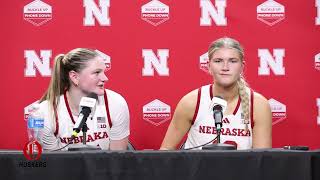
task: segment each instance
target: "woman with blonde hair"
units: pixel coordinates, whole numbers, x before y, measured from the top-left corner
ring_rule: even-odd
[[[83,48],[77,48],[65,54],[58,55],[55,59],[54,71],[51,78],[51,81],[47,90],[40,101],[40,110],[44,115],[44,128],[40,134],[40,140],[44,150],[54,150],[62,148],[67,144],[71,144],[76,147],[81,145],[84,137],[81,131],[77,137],[72,137],[73,129],[79,115],[79,105],[82,98],[88,96],[92,93],[96,95],[97,102],[94,110],[89,117],[86,122],[88,128],[86,141],[88,145],[97,146],[102,149],[121,150],[126,149],[128,144],[128,137],[130,133],[129,128],[129,112],[127,104],[124,98],[119,94],[103,87],[108,78],[105,76],[106,65],[102,57],[94,50]]]
[[[184,145],[184,149],[201,149],[202,146],[215,139],[217,135],[215,124],[210,107],[213,97],[218,96],[223,97],[227,102],[226,110],[224,113],[220,139],[221,143],[231,144],[235,145],[238,149],[261,148],[272,148],[272,114],[267,100],[260,94],[249,88],[243,76],[243,72],[245,64],[244,57],[244,52],[239,42],[231,38],[225,37],[216,40],[210,46],[208,52],[209,59],[208,66],[209,73],[214,78],[214,83],[199,88],[190,92],[181,99],[177,106],[172,120],[170,124],[160,149],[165,150],[171,150],[176,149],[184,135],[188,133],[187,139]]]

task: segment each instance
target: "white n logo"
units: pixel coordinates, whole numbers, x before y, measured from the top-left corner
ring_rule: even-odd
[[[215,0],[215,4],[217,8],[216,10],[213,4],[212,4],[210,0],[200,0],[201,15],[200,22],[200,26],[211,26],[211,18],[213,19],[217,26],[226,26],[227,24],[227,20],[225,16],[225,14],[226,0]]]
[[[315,22],[316,25],[320,25],[320,0],[316,0],[315,5],[317,9],[317,16]]]
[[[83,0],[84,5],[83,5],[85,9],[84,26],[95,26],[94,15],[101,26],[110,26],[110,19],[109,14],[110,0],[99,0],[99,7],[101,8],[101,12],[100,10],[95,3],[94,0]]]
[[[283,66],[283,58],[285,55],[285,49],[274,49],[273,52],[273,57],[271,54],[268,49],[258,49],[258,55],[260,58],[260,66],[258,70],[258,74],[261,75],[270,75],[270,68],[271,68],[274,74],[277,75],[285,75],[285,69]]]
[[[317,100],[318,111],[317,124],[320,125],[320,98],[317,98]]]
[[[158,49],[157,52],[157,56],[155,55],[151,49],[143,49],[142,51],[142,55],[144,59],[144,67],[142,70],[142,75],[145,76],[154,76],[154,68],[160,76],[169,76],[169,69],[167,64],[167,60],[169,56],[169,50],[167,49]],[[159,59],[157,57],[158,55]]]
[[[41,75],[42,76],[51,76],[50,62],[51,54],[52,56],[51,50],[40,50],[40,52],[41,60],[34,50],[25,50],[24,52],[24,56],[26,60],[26,66],[24,74],[25,77],[35,77],[36,75],[36,70],[34,69],[37,69]]]

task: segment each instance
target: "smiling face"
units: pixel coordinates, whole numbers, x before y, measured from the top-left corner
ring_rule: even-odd
[[[86,65],[84,69],[83,69],[78,73],[79,83],[78,87],[84,94],[95,93],[98,95],[103,95],[104,93],[104,84],[108,79],[105,74],[106,66],[103,60],[100,56],[98,56],[86,62]]]
[[[243,71],[244,64],[238,51],[237,49],[231,48],[222,47],[214,51],[210,60],[209,61],[208,66],[210,74],[212,75],[216,84],[225,87],[229,87],[235,84],[239,80],[241,72]]]

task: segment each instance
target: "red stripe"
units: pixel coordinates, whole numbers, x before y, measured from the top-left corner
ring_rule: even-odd
[[[75,123],[75,122],[73,118],[71,110],[69,106],[66,94],[66,90],[64,93],[64,99],[68,112],[69,115],[73,123],[74,125]]]
[[[241,101],[241,97],[239,96],[237,104],[233,112],[233,115],[237,115],[236,114],[240,106]]]
[[[56,128],[54,134],[56,137],[59,131],[59,123],[58,118],[57,107],[55,103],[55,101],[53,105],[54,109],[54,114],[56,122]]]
[[[250,89],[250,116],[251,126],[252,130],[254,126],[253,113],[253,107],[254,103],[253,105],[254,101],[254,93],[252,89]]]
[[[106,91],[105,89],[104,96],[104,100],[106,108],[107,116],[110,128],[112,127],[112,124],[110,115],[109,111],[108,100],[106,92]]]
[[[210,98],[212,101],[213,97],[213,89],[212,91],[213,85],[211,83],[209,90],[210,94]]]
[[[197,116],[199,108],[200,101],[201,95],[201,88],[198,89],[197,102],[195,112],[192,119],[192,125],[193,125]]]

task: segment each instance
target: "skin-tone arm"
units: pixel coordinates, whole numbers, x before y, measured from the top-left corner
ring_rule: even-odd
[[[171,122],[169,126],[161,146],[159,150],[173,150],[177,148],[176,146],[180,143],[181,140],[184,136],[189,130],[192,124],[192,119],[194,115],[197,101],[198,91],[199,90],[194,90],[183,97],[178,104],[176,108]]]
[[[126,150],[128,145],[128,137],[124,138],[120,140],[110,140],[110,150]]]
[[[266,98],[261,95],[257,93],[254,93],[254,104],[253,117],[254,121],[253,136],[253,148],[271,148],[272,146],[272,115],[270,106]]]

